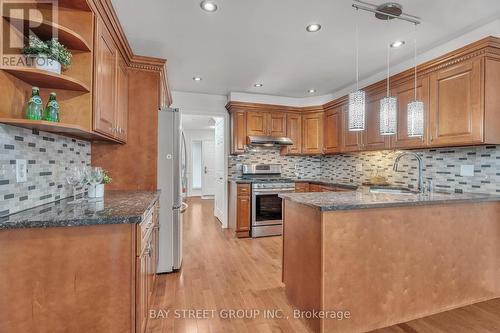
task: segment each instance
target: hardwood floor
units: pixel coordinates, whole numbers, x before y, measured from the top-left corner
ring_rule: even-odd
[[[184,215],[184,256],[182,270],[178,273],[159,275],[152,309],[155,316],[148,322],[147,333],[178,333],[227,332],[244,333],[262,332],[311,333],[302,321],[293,317],[293,311],[284,294],[284,286],[281,282],[281,237],[276,237],[253,239],[236,239],[226,230],[221,229],[218,220],[213,217],[213,201],[194,198],[189,200],[190,207]],[[477,304],[375,331],[371,333],[487,333],[500,332],[500,299]],[[247,310],[246,316],[251,318],[237,319],[226,319],[230,310]],[[264,317],[264,310],[276,310],[275,314],[289,317],[269,319]],[[210,310],[204,313],[189,313],[188,310]],[[251,310],[260,310],[254,317]],[[236,317],[242,313],[233,313]]]

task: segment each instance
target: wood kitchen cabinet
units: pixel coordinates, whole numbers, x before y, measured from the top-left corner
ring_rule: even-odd
[[[298,155],[302,153],[302,115],[299,113],[288,113],[286,116],[286,123],[287,128],[286,130],[287,136],[293,141],[293,145],[283,148],[286,154],[293,155]]]
[[[295,192],[297,193],[301,193],[310,192],[310,184],[307,182],[296,182],[295,185]]]
[[[367,94],[366,113],[366,131],[364,139],[361,144],[361,148],[364,150],[378,150],[389,149],[391,146],[391,139],[392,135],[380,135],[380,100],[387,96],[386,91],[381,91]]]
[[[95,91],[94,106],[94,130],[101,133],[112,137],[115,136],[116,118],[117,72],[118,51],[109,31],[100,18],[96,18],[95,66],[94,91]]]
[[[429,76],[417,79],[417,100],[424,102],[424,135],[421,137],[408,137],[408,127],[407,104],[415,100],[415,85],[413,80],[407,81],[396,86],[392,90],[392,95],[397,98],[398,106],[398,119],[397,132],[393,139],[393,144],[395,148],[421,148],[426,146],[428,142],[428,135],[429,119],[428,114],[430,105],[429,104]]]
[[[315,112],[313,113],[307,113],[302,116],[302,154],[321,154],[323,149],[323,112]]]
[[[342,125],[341,127],[342,117],[342,107],[338,106],[330,110],[327,110],[324,115],[324,140],[323,153],[328,154],[336,153],[340,152],[341,148],[341,134],[340,136]]]
[[[237,237],[241,238],[250,236],[251,214],[251,184],[243,184],[232,182],[230,182],[229,189],[229,226],[233,231]]]
[[[117,97],[116,120],[116,128],[115,135],[120,141],[125,142],[127,141],[128,123],[128,99],[129,95],[128,92],[129,88],[128,83],[128,70],[125,62],[120,56],[119,58],[117,70]]]
[[[312,192],[322,192],[322,186],[318,184],[311,184],[313,183],[309,184],[309,191]]]
[[[365,139],[366,135],[366,130],[362,131],[349,131],[348,126],[348,119],[347,106],[343,106],[341,114],[342,123],[341,136],[341,152],[356,152],[362,150],[362,145]]]
[[[247,132],[246,134],[246,113],[243,111],[235,111],[231,113],[231,154],[240,154],[245,152]]]
[[[483,81],[483,58],[475,58],[431,73],[430,78],[430,146],[436,146],[479,143],[483,141],[484,118],[483,105],[482,101]]]
[[[250,136],[274,136],[278,137],[282,136],[286,136],[286,114],[283,112],[275,111],[271,112],[255,111],[249,111],[246,113],[247,135]]]

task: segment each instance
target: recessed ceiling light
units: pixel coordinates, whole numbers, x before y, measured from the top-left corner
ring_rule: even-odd
[[[215,12],[218,8],[216,3],[212,1],[209,1],[205,0],[200,3],[200,7],[204,10],[208,12]]]
[[[309,88],[308,93],[312,94],[316,92],[316,89],[310,89]]]
[[[254,87],[261,87],[264,85],[260,83],[256,83],[255,85],[254,83]]]
[[[315,23],[308,25],[306,28],[307,31],[310,32],[316,32],[320,30],[321,29],[321,25],[316,23]]]
[[[202,78],[198,76],[196,76],[192,78],[193,80],[198,82],[203,80],[202,79]]]
[[[399,40],[395,41],[392,43],[390,45],[391,48],[397,48],[402,46],[406,43],[404,42],[406,41]]]

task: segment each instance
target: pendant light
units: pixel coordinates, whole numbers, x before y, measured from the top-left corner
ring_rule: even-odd
[[[387,44],[387,96],[380,101],[380,113],[379,117],[380,121],[380,135],[392,135],[396,134],[397,124],[397,97],[390,97],[390,43]]]
[[[365,130],[366,108],[366,97],[365,92],[359,89],[359,33],[358,14],[358,10],[356,10],[356,77],[356,91],[349,94],[348,119],[348,131],[361,131]]]
[[[414,74],[415,78],[414,87],[414,100],[407,105],[407,123],[408,137],[423,137],[424,133],[424,103],[417,100],[417,40],[416,36],[417,30],[417,26],[415,23],[414,51]]]

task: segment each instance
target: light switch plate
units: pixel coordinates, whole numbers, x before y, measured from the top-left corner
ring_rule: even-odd
[[[16,162],[16,181],[19,183],[28,181],[27,180],[27,164],[26,160],[22,159],[17,159]]]
[[[461,165],[460,174],[463,177],[473,177],[474,175],[474,165]]]
[[[362,163],[358,163],[356,166],[356,171],[361,172],[363,171],[363,165]]]

